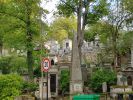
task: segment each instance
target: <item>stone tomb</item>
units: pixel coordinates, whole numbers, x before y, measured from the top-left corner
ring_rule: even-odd
[[[57,97],[58,95],[58,70],[56,65],[54,65],[50,68],[49,72],[50,82],[50,87],[51,97]]]
[[[128,67],[122,71],[124,75],[125,77],[126,75],[127,81],[127,85],[132,86],[133,86],[133,67]]]

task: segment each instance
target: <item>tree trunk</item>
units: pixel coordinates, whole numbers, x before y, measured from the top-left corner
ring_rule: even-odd
[[[30,29],[31,23],[30,17],[31,13],[31,8],[28,6],[30,5],[28,1],[24,2],[26,3],[26,27],[27,41],[27,59],[28,71],[30,79],[34,78],[33,77],[33,54],[32,56],[33,49],[32,38],[31,27]]]
[[[82,44],[81,41],[82,43],[82,35],[81,26],[82,12],[82,0],[79,1],[79,6],[77,12],[78,10],[77,17],[77,37],[78,47],[79,51],[78,49],[79,53],[78,51],[79,55],[80,59],[79,57],[80,60],[80,64],[81,64],[82,56],[81,48]]]
[[[116,43],[117,45],[117,40],[116,33],[114,33],[112,34],[112,38],[113,50],[113,65],[114,69],[113,67],[114,71],[116,71],[116,68],[118,65],[117,52]]]

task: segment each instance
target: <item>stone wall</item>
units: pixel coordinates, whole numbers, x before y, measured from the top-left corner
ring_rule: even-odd
[[[111,97],[116,97],[118,93],[128,92],[132,92],[132,86],[129,86],[124,88],[114,87],[113,88],[111,85],[110,90]]]

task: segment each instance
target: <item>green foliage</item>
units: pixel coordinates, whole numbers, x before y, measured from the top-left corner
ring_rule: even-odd
[[[122,6],[124,6],[124,10],[128,13],[130,13],[130,17],[127,18],[126,22],[129,24],[131,24],[130,28],[131,27],[132,29],[133,25],[132,27],[133,18],[132,16],[133,14],[133,5],[132,7],[133,1],[131,0],[122,0],[123,4]],[[128,27],[129,29],[129,26]]]
[[[14,100],[14,97],[20,95],[21,94],[21,90],[23,86],[22,83],[23,81],[21,77],[17,75],[11,74],[9,75],[0,75],[0,100]]]
[[[94,41],[96,35],[97,34],[88,30],[86,30],[84,35],[84,39],[89,42],[92,41]]]
[[[86,14],[85,15],[85,22],[86,24],[90,24],[94,23],[100,19],[98,18],[102,18],[103,16],[108,14],[108,4],[106,0],[97,0],[99,1],[91,0],[87,1],[89,0],[82,0],[82,4],[83,4],[82,6],[83,8],[89,10],[86,12],[81,12],[82,15]],[[81,0],[61,0],[58,5],[57,8],[60,15],[70,16],[76,13],[78,13],[79,1]],[[92,4],[90,7],[91,2]],[[93,4],[94,2],[94,6]]]
[[[97,35],[101,33],[101,27],[102,29],[101,24],[102,23],[96,23],[92,25],[87,26],[89,27],[89,28],[85,30],[84,37],[85,40],[88,41],[94,41],[96,35]]]
[[[0,58],[0,70],[2,70],[2,73],[5,74],[6,74],[10,73],[11,67],[9,64],[11,60],[11,57],[2,57],[4,58]]]
[[[40,18],[40,16],[43,16],[38,12],[42,11],[42,14],[46,14],[47,11],[42,9],[39,5],[40,1],[41,0],[7,0],[5,1],[0,3],[0,20],[1,24],[0,27],[2,35],[1,37],[0,35],[0,40],[2,44],[3,45],[10,48],[13,48],[21,50],[27,51],[27,63],[29,74],[30,76],[34,76],[32,75],[33,73],[33,54],[32,56],[33,48],[33,41],[35,38],[35,37],[39,35],[40,29],[40,22],[42,22]]]
[[[103,82],[107,82],[107,83],[109,86],[113,84],[115,84],[116,80],[116,74],[113,72],[109,70],[101,69],[97,70],[96,71],[92,73],[91,81],[91,85],[90,83],[92,89],[96,92],[102,92],[102,84]]]
[[[26,59],[25,57],[13,56],[8,56],[0,58],[0,71],[1,69],[3,74],[7,74],[15,72],[16,74],[16,72],[19,73],[23,73],[24,70],[25,72],[27,68]]]
[[[34,83],[24,81],[19,75],[15,74],[9,74],[7,75],[0,75],[0,100],[14,100],[14,97],[18,96],[22,94],[22,92],[25,93],[29,92],[28,93],[35,91],[38,87],[38,85]]]
[[[131,0],[122,0],[126,10],[127,10],[133,13],[133,5],[132,7],[133,1]]]
[[[87,41],[93,41],[94,40],[96,35],[98,35],[101,43],[107,44],[105,43],[107,43],[109,38],[110,38],[112,33],[110,32],[112,32],[111,27],[112,29],[111,25],[105,22],[100,22],[102,21],[98,22],[92,25],[88,26],[89,28],[85,30],[85,34],[84,39]]]
[[[50,27],[50,33],[49,31],[48,35],[50,39],[54,39],[60,42],[64,39],[68,38],[72,39],[73,35],[73,31],[77,31],[76,30],[77,25],[76,27],[76,21],[75,16],[74,18],[73,16],[68,18],[62,17],[58,17],[58,18],[54,20]]]
[[[60,85],[62,93],[63,95],[64,93],[69,91],[69,86],[70,76],[70,72],[67,70],[63,70],[61,71],[60,80]]]
[[[41,65],[40,61],[41,63],[40,59],[40,55],[44,57],[47,57],[48,56],[48,52],[47,54],[48,50],[44,49],[42,51],[40,50],[40,46],[36,47],[39,49],[35,51],[33,51],[34,65],[34,77],[41,77]],[[45,72],[44,75],[45,77]]]
[[[114,36],[115,27],[117,26],[112,25],[107,22],[99,22],[97,23],[96,23],[90,26],[89,27],[85,32],[84,40],[85,39],[87,41],[92,41],[94,40],[96,35],[98,35],[100,40],[100,43],[103,43],[105,50],[105,54],[104,56],[106,57],[104,61],[107,61],[107,55],[112,52],[113,52],[113,45],[114,47],[113,40],[112,40]],[[121,30],[121,31],[119,30],[116,43],[115,44],[116,47],[115,50],[119,55],[122,55],[128,53],[130,48],[131,48],[131,44],[133,40],[132,39],[132,35],[133,35],[132,31],[125,31]],[[113,58],[110,59],[113,60]],[[103,57],[102,58],[103,60]]]
[[[132,46],[131,45],[133,41],[133,31],[129,31],[125,33],[123,37],[123,41],[124,45],[128,48]]]
[[[41,77],[41,67],[38,66],[34,71],[34,76],[37,77]]]
[[[23,82],[23,86],[22,89],[23,91],[32,92],[36,90],[37,90],[38,86],[37,84],[30,82]]]

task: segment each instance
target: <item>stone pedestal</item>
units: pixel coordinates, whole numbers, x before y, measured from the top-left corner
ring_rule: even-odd
[[[39,88],[40,98],[44,97],[42,98],[45,99],[46,99],[47,95],[47,82],[46,78],[44,78],[42,83],[42,81],[39,82]],[[50,85],[50,78],[48,78],[48,98],[51,98]]]
[[[75,93],[79,94],[77,93],[83,93],[83,82],[81,81],[70,81],[70,94],[77,94]]]

